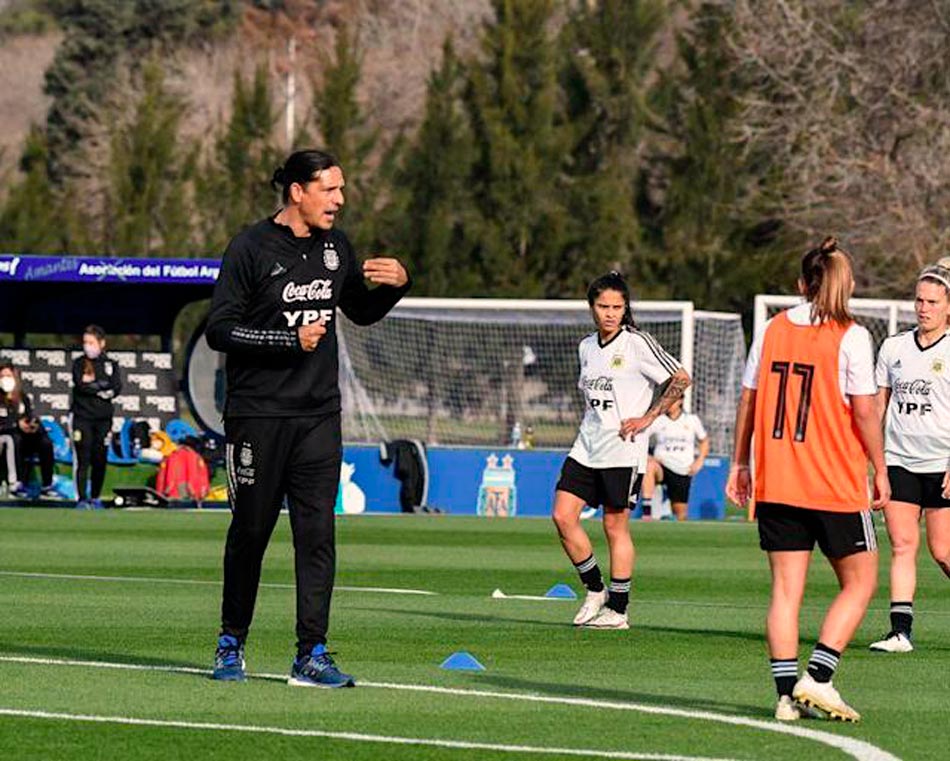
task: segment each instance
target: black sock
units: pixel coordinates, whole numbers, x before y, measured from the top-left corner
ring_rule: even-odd
[[[798,664],[797,659],[774,659],[770,659],[772,675],[775,682],[776,690],[779,697],[792,695],[793,688],[798,678]]]
[[[610,583],[608,589],[608,599],[606,606],[617,612],[622,614],[626,613],[628,605],[631,586],[631,582],[630,578],[620,579],[611,577]]]
[[[840,660],[840,652],[829,647],[818,641],[809,661],[807,671],[815,681],[825,683],[831,681]]]
[[[581,580],[584,585],[589,591],[596,592],[603,591],[604,587],[601,571],[593,554],[582,562],[573,564],[577,570]]]
[[[913,621],[913,602],[902,602],[892,601],[890,604],[890,618],[892,631],[902,633],[910,640]]]

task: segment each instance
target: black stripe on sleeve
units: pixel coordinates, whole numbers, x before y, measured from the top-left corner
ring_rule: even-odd
[[[649,348],[663,368],[668,371],[671,375],[678,371],[681,367],[680,363],[677,361],[663,349],[653,336],[646,332],[638,330],[636,334],[642,337]]]

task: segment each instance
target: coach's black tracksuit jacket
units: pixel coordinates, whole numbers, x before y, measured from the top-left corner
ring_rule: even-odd
[[[384,286],[368,289],[350,243],[340,230],[314,230],[309,238],[296,238],[291,229],[266,218],[243,231],[232,240],[225,254],[213,296],[206,332],[210,348],[227,353],[227,399],[225,417],[288,417],[320,415],[340,410],[335,310],[336,306],[357,325],[369,325],[381,319],[409,289],[408,283],[402,288]],[[297,337],[297,327],[317,321],[322,316],[326,321],[327,332],[313,352],[303,352]]]

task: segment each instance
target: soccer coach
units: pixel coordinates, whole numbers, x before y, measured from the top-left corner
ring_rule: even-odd
[[[342,458],[341,412],[337,340],[334,316],[337,307],[356,324],[369,325],[381,319],[410,288],[406,268],[395,258],[371,258],[360,267],[347,237],[333,226],[344,203],[344,173],[333,157],[319,150],[294,152],[273,175],[272,186],[282,188],[283,207],[273,216],[258,221],[235,236],[226,249],[213,294],[206,332],[210,348],[226,353],[227,397],[224,415],[229,499],[232,515],[225,546],[222,625],[215,656],[213,678],[231,681],[245,680],[244,644],[251,624],[265,550],[285,499],[289,510],[295,550],[297,654],[291,666],[290,685],[333,687],[354,686],[353,677],[340,671],[325,648],[335,569],[334,511]]]

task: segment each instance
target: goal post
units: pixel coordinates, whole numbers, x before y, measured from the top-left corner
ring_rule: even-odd
[[[341,383],[345,440],[352,443],[376,443],[382,438],[420,439],[432,444],[459,446],[504,446],[512,443],[512,433],[536,447],[567,448],[573,440],[583,411],[577,384],[577,344],[593,330],[588,304],[582,300],[454,299],[405,298],[380,322],[366,328],[353,325],[341,314],[339,320]],[[744,353],[740,316],[695,312],[692,302],[666,301],[632,302],[635,321],[681,362],[694,378],[692,406],[718,432],[711,443],[717,452],[726,438],[721,421],[728,417],[731,429]]]
[[[849,306],[857,322],[867,328],[870,332],[876,353],[885,338],[912,327],[916,324],[914,302],[909,300],[899,300],[852,298],[849,302]],[[759,294],[754,299],[754,335],[758,335],[764,328],[766,321],[779,312],[805,302],[801,296],[785,295]]]

